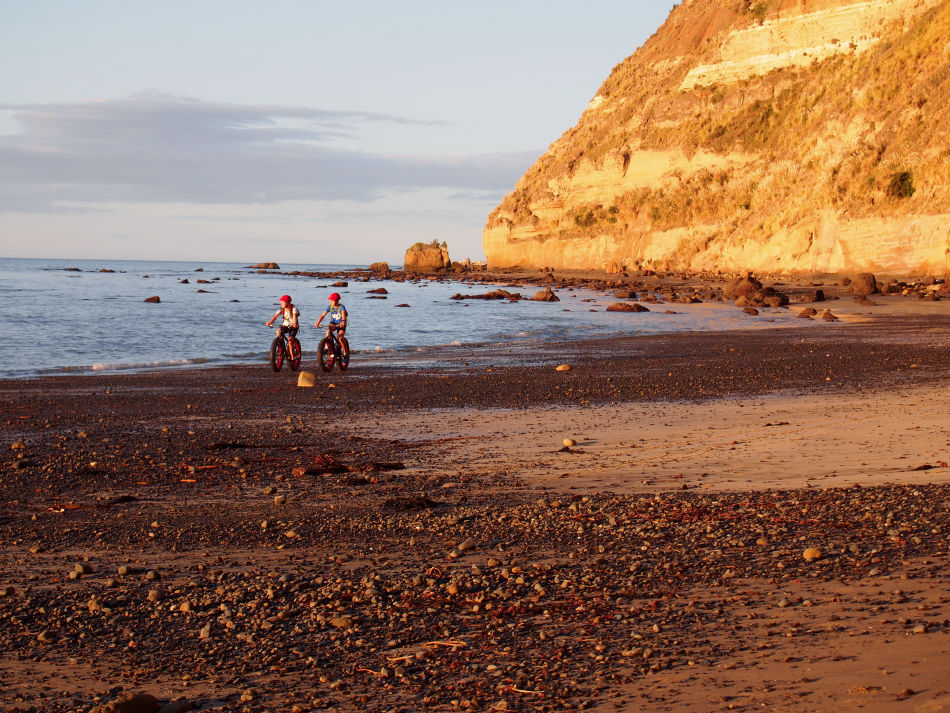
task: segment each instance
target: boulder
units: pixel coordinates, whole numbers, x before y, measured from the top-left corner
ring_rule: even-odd
[[[144,302],[149,303],[159,303],[161,302],[160,297],[156,295],[157,296],[151,296],[145,299]]]
[[[818,289],[811,292],[807,292],[799,295],[799,301],[802,303],[808,303],[821,302],[825,300],[825,295],[822,289]]]
[[[383,287],[371,289],[366,292],[369,294],[388,295],[388,290]]]
[[[727,298],[749,297],[762,288],[762,284],[750,273],[744,277],[735,279],[726,284],[723,289],[723,293]]]
[[[369,270],[374,273],[384,273],[389,272],[389,264],[386,262],[375,262],[369,265]]]
[[[759,314],[759,310],[754,307],[748,306],[743,308],[743,312],[750,315],[754,316]]]
[[[446,244],[434,240],[430,243],[416,243],[407,250],[405,254],[403,268],[405,272],[435,272],[450,269],[451,261]]]
[[[348,281],[336,281],[329,286],[333,287],[348,287]]]
[[[533,301],[554,302],[560,301],[556,294],[551,289],[549,285],[544,289],[539,291],[533,295],[532,299]]]
[[[634,292],[626,289],[620,289],[615,294],[616,299],[636,299],[638,295]]]
[[[857,296],[867,296],[879,292],[874,275],[870,273],[861,273],[852,277],[849,287],[849,292]]]
[[[817,309],[809,307],[802,310],[797,316],[800,318],[811,318],[817,314]]]
[[[783,307],[789,305],[789,300],[788,296],[779,292],[772,287],[765,287],[755,292],[752,299],[754,304],[763,305],[773,307]]]
[[[649,309],[638,303],[618,302],[609,305],[606,311],[617,312],[649,312]]]
[[[264,262],[250,266],[251,269],[259,269],[276,270],[280,269],[278,264],[274,262]]]

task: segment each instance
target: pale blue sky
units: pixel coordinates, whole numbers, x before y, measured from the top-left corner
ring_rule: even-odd
[[[453,258],[482,259],[481,232],[487,215],[541,153],[576,121],[613,66],[636,50],[664,21],[673,2],[593,0],[583,3],[541,1],[457,3],[427,1],[327,3],[283,0],[179,2],[0,0],[0,256],[362,263],[383,259],[399,264],[408,244],[435,239],[447,241]]]

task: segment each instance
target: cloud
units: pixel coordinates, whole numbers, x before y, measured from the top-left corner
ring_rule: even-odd
[[[438,126],[440,122],[423,122],[391,115],[270,105],[245,105],[201,101],[158,94],[141,94],[129,98],[70,103],[18,105],[0,104],[0,112],[8,113],[22,131],[0,136],[0,209],[9,212],[53,212],[64,204],[105,203],[267,204],[297,200],[371,202],[386,194],[432,188],[450,188],[462,193],[494,193],[500,198],[538,155],[533,152],[472,156],[422,156],[373,153],[340,146],[359,139],[360,130],[370,124],[418,124]]]

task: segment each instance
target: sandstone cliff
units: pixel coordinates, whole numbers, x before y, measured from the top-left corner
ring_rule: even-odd
[[[665,24],[634,54],[614,69],[576,125],[553,144],[488,218],[482,242],[489,265],[616,270],[638,266],[677,269],[778,272],[946,273],[950,268],[950,12],[950,2],[933,0],[879,0],[847,3],[836,0],[686,0],[674,9]]]

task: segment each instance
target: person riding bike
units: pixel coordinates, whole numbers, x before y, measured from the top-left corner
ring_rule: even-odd
[[[269,328],[278,317],[284,318],[282,324],[277,330],[277,334],[278,338],[282,338],[285,333],[291,337],[295,337],[299,328],[298,322],[300,313],[298,308],[293,304],[290,295],[284,295],[279,298],[281,307],[265,325]]]
[[[320,316],[313,326],[319,328],[323,319],[328,315],[330,317],[326,333],[326,337],[330,339],[331,331],[336,331],[338,339],[344,335],[346,329],[347,319],[347,310],[340,302],[341,296],[337,293],[331,293],[328,298],[331,304]],[[346,341],[340,341],[341,353],[345,356],[347,353],[347,345]]]

